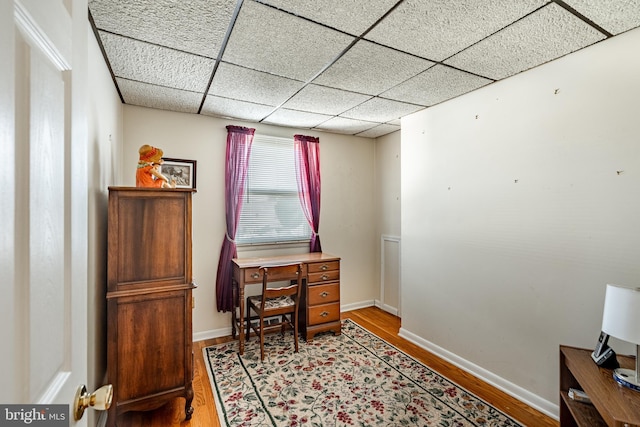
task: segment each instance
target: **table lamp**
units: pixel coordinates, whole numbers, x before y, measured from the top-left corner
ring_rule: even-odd
[[[624,386],[640,392],[640,288],[630,288],[607,284],[606,291],[602,327],[602,331],[612,336],[625,341],[630,342],[636,345],[636,370],[624,369],[619,368],[615,370],[613,375],[615,380],[620,384]]]

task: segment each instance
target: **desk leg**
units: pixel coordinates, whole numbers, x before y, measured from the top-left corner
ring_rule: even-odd
[[[245,328],[244,324],[245,308],[244,287],[244,283],[240,283],[238,286],[238,292],[239,318],[238,336],[239,338],[239,354],[243,355],[244,351],[245,339]]]
[[[237,321],[236,314],[237,298],[237,293],[238,285],[234,278],[233,280],[232,278],[232,300],[233,304],[232,319],[232,338],[235,339],[236,337],[236,329]]]

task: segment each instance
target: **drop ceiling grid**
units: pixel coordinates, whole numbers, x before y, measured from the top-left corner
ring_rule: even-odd
[[[89,0],[89,6],[98,37],[125,103],[237,119],[374,137],[399,129],[399,116],[442,102],[596,43],[611,34],[618,34],[640,26],[640,0],[495,0],[491,2],[484,0],[378,0],[371,2],[356,0],[193,0],[182,2],[171,0]],[[229,30],[228,43],[219,65],[215,60]],[[233,23],[234,10],[240,5],[237,21]]]
[[[379,0],[373,1],[351,0],[325,0],[303,1],[279,0],[257,0],[262,3],[267,4],[290,13],[310,20],[355,36],[359,36],[375,23],[396,4],[399,0]]]

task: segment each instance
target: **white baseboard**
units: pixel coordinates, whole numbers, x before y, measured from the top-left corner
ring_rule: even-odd
[[[216,329],[207,331],[197,332],[193,334],[193,342],[201,341],[209,339],[223,337],[231,335],[232,328],[230,326],[224,328]]]
[[[367,300],[369,301],[365,301],[354,303],[349,304],[341,305],[341,312],[349,311],[368,307],[374,306],[375,304],[374,300]]]
[[[405,329],[401,328],[398,335],[469,373],[498,389],[525,403],[535,409],[556,420],[559,420],[559,406],[511,382],[451,352],[416,335]]]
[[[398,309],[389,305],[385,304],[378,300],[374,301],[376,307],[377,307],[395,316],[398,316]]]

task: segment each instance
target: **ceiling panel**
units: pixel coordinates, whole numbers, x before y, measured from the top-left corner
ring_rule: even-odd
[[[314,113],[305,112],[280,108],[272,114],[265,118],[262,122],[288,127],[311,128],[315,127],[328,120],[331,119],[331,116]]]
[[[303,82],[298,81],[275,75],[252,70],[231,64],[221,63],[214,77],[209,93],[215,95],[233,99],[257,103],[267,105],[276,106],[282,103],[303,87]]]
[[[535,14],[530,15],[499,32],[489,37],[447,60],[445,63],[480,75],[487,76],[494,79],[502,79],[544,63],[604,39],[605,35],[555,4],[551,4]]]
[[[365,37],[370,40],[435,61],[441,61],[486,37],[528,14],[549,1],[543,0],[465,0],[461,1],[439,0],[406,0]]]
[[[385,124],[381,124],[370,129],[363,132],[357,134],[358,136],[372,138],[376,138],[400,130],[400,125]]]
[[[371,96],[337,89],[320,86],[313,84],[309,84],[282,106],[285,108],[331,115],[338,115],[362,103],[371,98]]]
[[[200,93],[181,90],[150,84],[118,78],[117,83],[126,104],[136,105],[153,108],[180,112],[197,113],[202,97]]]
[[[341,117],[383,123],[405,116],[423,108],[417,105],[404,103],[392,100],[377,98],[373,98],[340,115]]]
[[[164,0],[91,0],[90,7],[97,27],[105,31],[158,45],[164,46],[213,58],[217,56],[236,4],[236,0],[192,0],[186,1]]]
[[[316,127],[317,129],[342,134],[357,134],[378,126],[378,123],[370,122],[342,117],[334,117]]]
[[[235,118],[252,122],[258,122],[269,115],[275,107],[248,102],[208,95],[202,109],[202,114],[227,118]]]
[[[111,67],[115,76],[128,79],[152,84],[180,89],[202,92],[207,86],[214,63],[214,60],[164,47],[138,41],[104,32],[99,32],[106,52],[110,59]]]
[[[307,82],[326,64],[332,60],[353,41],[353,37],[344,34],[253,1],[244,1],[223,57],[224,62],[237,64],[253,69]]]
[[[616,35],[636,27],[640,26],[640,0],[567,0],[564,2],[572,7],[595,23],[611,33]]]
[[[434,64],[429,61],[363,40],[361,40],[352,47],[349,51],[313,81],[315,83],[341,89],[372,95],[376,95],[412,77],[425,70]]]
[[[640,26],[640,0],[369,0],[88,0],[91,22],[124,103],[184,112],[355,135],[373,138],[399,129],[400,117],[423,108],[427,108],[545,63]]]
[[[425,106],[431,106],[441,102],[471,91],[493,82],[493,81],[449,67],[441,65],[437,65],[389,90],[379,95],[384,98],[388,98],[400,101],[404,101]]]

